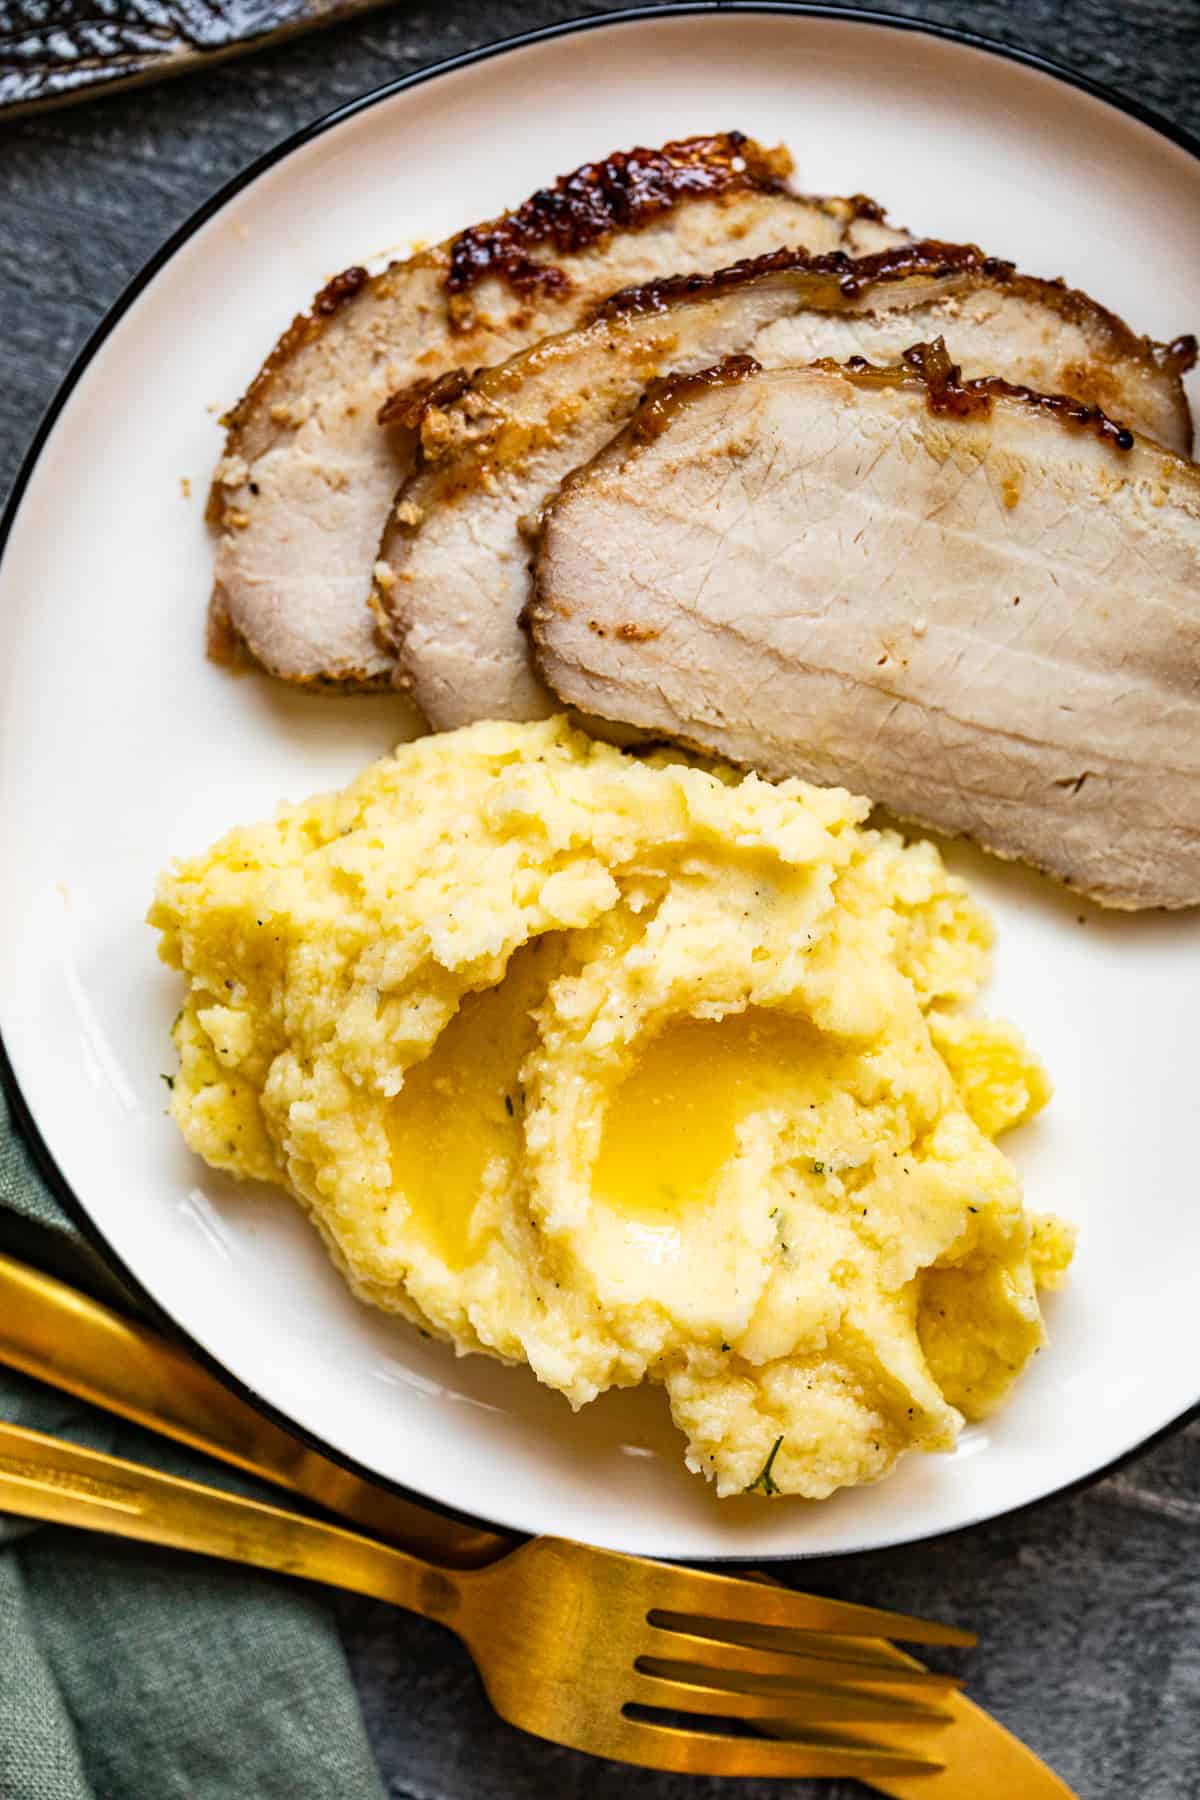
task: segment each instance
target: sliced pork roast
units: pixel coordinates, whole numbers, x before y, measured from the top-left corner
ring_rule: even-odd
[[[391,658],[378,644],[367,601],[380,533],[398,484],[410,465],[413,438],[402,422],[381,430],[376,413],[395,390],[498,359],[574,322],[615,287],[684,269],[709,269],[788,242],[818,250],[903,236],[889,231],[873,202],[808,200],[784,188],[791,158],[732,133],[630,151],[578,169],[509,213],[372,277],[355,267],[335,278],[284,335],[229,418],[227,440],[212,490],[209,516],[220,532],[209,637],[215,649],[240,641],[266,670],[293,681],[342,687],[386,684]]]
[[[912,348],[898,369],[825,365],[760,372],[747,358],[662,388],[600,457],[572,477],[546,511],[529,617],[543,676],[568,704],[720,754],[774,777],[796,775],[865,792],[901,816],[1036,865],[1109,907],[1181,907],[1200,903],[1200,469],[1094,412],[993,380],[961,383],[937,344]]]
[[[1064,284],[1027,278],[972,247],[920,241],[857,260],[782,251],[713,275],[661,281],[612,298],[591,323],[535,346],[467,384],[431,397],[421,419],[420,467],[398,498],[381,545],[373,603],[397,655],[397,675],[434,726],[447,729],[483,717],[520,719],[545,715],[554,704],[534,671],[518,618],[528,596],[529,526],[544,499],[569,472],[597,453],[634,410],[649,380],[666,374],[694,372],[731,353],[748,353],[766,367],[861,355],[889,362],[916,340],[943,334],[968,376],[1000,372],[1041,389],[1102,406],[1169,448],[1188,451],[1192,426],[1180,378],[1196,348],[1192,339],[1161,347],[1133,334],[1121,320]]]

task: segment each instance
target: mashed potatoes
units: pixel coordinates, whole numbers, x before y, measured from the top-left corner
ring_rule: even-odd
[[[355,1292],[469,1351],[525,1363],[578,1407],[610,1386],[662,1382],[689,1460],[719,1491],[822,1495],[882,1475],[905,1448],[948,1449],[964,1421],[993,1408],[1043,1337],[1036,1285],[1055,1285],[1072,1254],[1068,1228],[1025,1215],[1017,1173],[991,1140],[1044,1104],[1043,1071],[1008,1027],[953,1012],[986,976],[990,927],[931,846],[860,828],[869,806],[848,794],[623,753],[554,722],[482,725],[406,745],[347,787],[242,830],[165,874],[151,916],[166,960],[189,976],[171,1110],[190,1146],[218,1168],[285,1185],[309,1211]]]

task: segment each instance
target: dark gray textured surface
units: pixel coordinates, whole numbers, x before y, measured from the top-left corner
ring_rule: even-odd
[[[975,1694],[1052,1763],[1086,1800],[1197,1800],[1200,1779],[1200,1429],[1195,1425],[1092,1490],[950,1540],[837,1564],[806,1564],[802,1584],[855,1599],[961,1620],[981,1631],[982,1648],[961,1663]],[[451,8],[400,5],[331,32],[173,84],[0,125],[0,497],[7,491],[39,417],[75,352],[124,284],[174,227],[221,182],[298,125],[379,82],[484,41],[586,10],[586,0],[539,0],[533,5],[464,0]],[[780,1787],[657,1777],[594,1762],[523,1739],[493,1718],[464,1653],[437,1628],[349,1599],[340,1608],[371,1731],[395,1800],[733,1800],[763,1800]],[[1200,4],[1195,0],[934,0],[883,9],[925,16],[1044,52],[1126,92],[1200,133]],[[861,1791],[797,1783],[786,1792],[840,1799]]]

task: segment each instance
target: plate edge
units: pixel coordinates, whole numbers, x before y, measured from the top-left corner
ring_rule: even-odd
[[[226,182],[184,220],[127,283],[75,355],[38,424],[0,515],[0,564],[25,493],[52,432],[79,382],[113,331],[153,279],[195,233],[260,176],[298,150],[358,114],[425,83],[505,54],[586,31],[673,18],[747,14],[781,18],[808,18],[908,32],[972,49],[1012,62],[1063,83],[1133,119],[1200,162],[1200,138],[1147,106],[1035,51],[920,17],[789,0],[674,0],[563,20],[481,45],[382,84],[325,113],[272,146]],[[39,1174],[53,1197],[148,1317],[237,1395],[275,1423],[354,1475],[453,1520],[510,1532],[516,1540],[529,1532],[454,1508],[369,1469],[275,1407],[212,1355],[151,1295],[110,1244],[60,1170],[17,1080],[0,1025],[0,1088]],[[1015,1520],[1052,1501],[1076,1494],[1112,1475],[1200,1417],[1200,1393],[1195,1403],[1110,1461],[1031,1500],[993,1513],[983,1513],[946,1531],[918,1532],[851,1549],[732,1554],[693,1560],[732,1565],[830,1560],[948,1539],[1000,1519]]]

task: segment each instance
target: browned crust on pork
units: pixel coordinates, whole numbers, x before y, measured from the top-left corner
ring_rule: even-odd
[[[857,299],[874,284],[917,276],[945,276],[957,273],[973,274],[1054,308],[1067,321],[1091,327],[1110,341],[1114,350],[1134,359],[1151,361],[1155,367],[1182,376],[1197,360],[1197,340],[1189,333],[1166,345],[1136,333],[1120,317],[1082,291],[1068,287],[1062,278],[1046,279],[1020,274],[1012,262],[989,255],[976,246],[928,238],[902,243],[856,259],[839,250],[814,256],[799,250],[782,249],[757,258],[746,259],[709,274],[674,276],[621,290],[599,305],[593,317],[660,311],[699,296],[723,293],[759,276],[790,270],[829,275],[842,297]]]
[[[760,276],[792,270],[830,277],[830,302],[860,299],[872,286],[915,277],[944,277],[956,273],[975,278],[979,284],[995,284],[1054,311],[1066,322],[1081,326],[1108,360],[1138,363],[1176,382],[1175,406],[1190,448],[1192,424],[1181,380],[1198,359],[1195,335],[1184,334],[1165,344],[1136,333],[1122,318],[1080,290],[1069,287],[1062,278],[1044,279],[1018,273],[1014,264],[985,254],[978,246],[923,239],[856,259],[839,250],[814,257],[786,249],[737,263],[710,275],[677,275],[619,291],[595,310],[598,318],[658,312],[709,295],[717,296]]]
[[[472,375],[467,369],[457,368],[436,377],[422,379],[390,395],[378,410],[377,421],[381,426],[398,425],[416,432],[426,410],[432,407],[445,407],[461,396],[472,384]]]
[[[934,239],[920,239],[854,258],[840,250],[811,255],[802,249],[783,248],[755,258],[743,259],[713,273],[675,275],[619,290],[596,307],[591,317],[598,319],[658,313],[699,298],[717,297],[770,274],[793,272],[829,277],[829,305],[857,299],[874,284],[912,277],[941,277],[960,272],[980,273],[993,280],[1012,277],[1015,265],[987,255],[978,246],[953,244]]]
[[[1047,394],[997,376],[985,376],[963,381],[960,368],[951,360],[943,337],[913,345],[904,352],[899,366],[875,366],[858,356],[841,365],[822,358],[812,366],[834,372],[861,386],[920,386],[924,391],[927,408],[933,414],[959,419],[990,416],[996,399],[1016,401],[1025,407],[1054,417],[1061,425],[1090,434],[1123,454],[1134,449],[1135,433],[1096,405],[1090,405],[1063,394]]]
[[[857,193],[852,195],[840,197],[839,203],[848,221],[864,219],[876,223],[883,223],[887,221],[886,209],[872,197],[862,193]],[[813,204],[820,203],[820,197],[806,194],[801,197]]]
[[[736,385],[762,372],[762,366],[753,356],[742,354],[729,354],[713,366],[684,375],[671,375],[654,380],[649,385],[628,427],[639,442],[650,442],[665,432],[680,409],[690,401],[714,388]]]
[[[1156,350],[1162,353],[1160,359],[1164,368],[1180,377],[1190,372],[1196,366],[1199,348],[1195,334],[1187,333],[1179,336],[1165,345],[1155,345]]]
[[[792,167],[790,155],[782,149],[766,150],[738,131],[671,142],[659,148],[638,147],[579,167],[498,219],[463,231],[449,243],[448,291],[457,293],[490,276],[499,276],[518,293],[561,291],[569,285],[565,273],[550,260],[532,257],[531,250],[547,246],[560,255],[577,253],[617,230],[636,230],[689,198],[709,197],[735,189],[779,190]]]
[[[448,305],[466,288],[487,275],[499,276],[521,291],[523,264],[536,246],[549,246],[560,255],[599,241],[619,229],[635,229],[688,200],[748,189],[781,189],[793,164],[785,148],[766,149],[737,131],[672,141],[657,149],[637,148],[576,169],[501,217],[472,228],[415,259],[441,266]],[[309,312],[297,316],[272,349],[242,397],[222,418],[227,429],[224,458],[242,455],[244,430],[269,403],[278,378],[301,350],[323,334],[342,309],[384,289],[400,261],[373,278],[357,265],[333,277],[318,293]],[[548,258],[534,265],[547,273],[548,286],[567,286],[568,277]],[[216,483],[208,496],[208,523],[219,524],[223,502]]]

